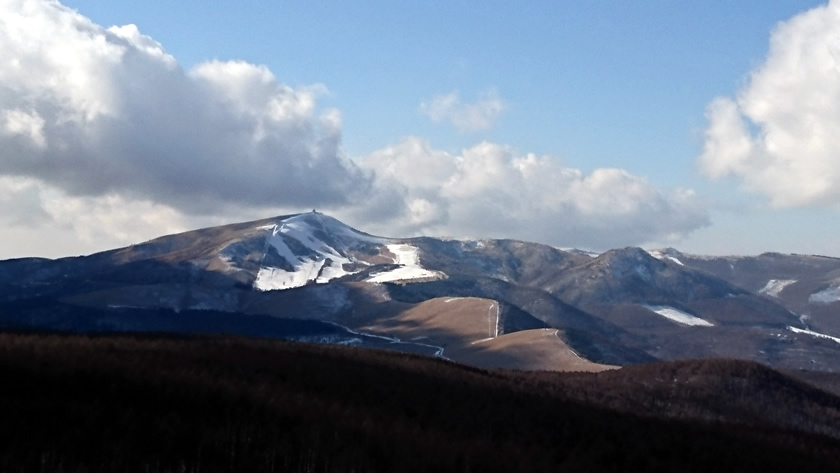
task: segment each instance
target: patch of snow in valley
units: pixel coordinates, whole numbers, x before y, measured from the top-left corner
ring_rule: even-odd
[[[840,301],[840,286],[836,287],[832,287],[818,292],[810,295],[809,302],[814,303],[826,303],[824,304]]]
[[[394,263],[399,265],[399,267],[385,272],[377,273],[368,278],[367,281],[377,283],[426,278],[439,278],[443,276],[441,272],[427,270],[419,264],[419,248],[406,244],[390,244],[386,246],[395,256]]]
[[[840,338],[835,337],[805,329],[800,329],[793,327],[789,326],[788,329],[794,333],[798,333],[810,335],[815,337],[828,339],[836,342],[840,344]]]
[[[758,291],[760,295],[761,294],[768,295],[774,297],[778,297],[782,290],[786,287],[798,281],[796,280],[782,280],[770,279],[763,288]]]
[[[679,310],[675,308],[667,306],[649,305],[642,305],[647,309],[673,321],[684,325],[693,326],[713,326],[713,324],[703,319]]]

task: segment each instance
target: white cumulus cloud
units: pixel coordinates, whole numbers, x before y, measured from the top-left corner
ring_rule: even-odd
[[[716,98],[707,108],[708,126],[706,130],[705,146],[699,161],[702,171],[712,179],[735,175],[749,191],[764,195],[774,207],[789,207],[840,203],[840,76],[840,1],[833,0],[828,4],[803,13],[777,26],[771,36],[769,53],[762,65],[753,72],[745,86],[734,98]]]
[[[427,234],[454,236],[517,238],[563,246],[575,246],[598,249],[678,239],[708,224],[708,215],[690,190],[677,190],[671,193],[662,193],[646,180],[619,169],[601,168],[587,175],[576,169],[566,167],[556,157],[519,154],[507,146],[483,142],[455,154],[433,149],[423,138],[410,137],[398,144],[373,153],[361,161],[361,165],[377,170],[378,184],[400,198],[389,199],[390,209],[382,211],[386,204],[380,204],[379,220],[364,221],[371,229],[382,228],[404,235]]]
[[[208,61],[186,71],[159,43],[131,25],[106,28],[51,0],[3,0],[0,9],[0,241],[8,242],[1,257],[70,255],[116,247],[183,230],[317,208],[336,214],[362,229],[386,235],[442,235],[515,238],[596,249],[680,237],[708,223],[707,216],[690,191],[660,192],[644,179],[618,169],[599,169],[589,174],[565,167],[554,157],[518,153],[504,145],[482,142],[457,153],[433,149],[424,139],[410,138],[355,161],[347,158],[341,148],[342,116],[338,110],[320,108],[319,99],[328,92],[324,85],[290,86],[280,82],[266,66],[239,61]],[[506,107],[496,93],[489,90],[474,103],[462,103],[457,93],[438,97],[420,108],[434,120],[448,120],[461,130],[489,129]]]
[[[192,218],[170,207],[147,200],[126,198],[118,194],[111,194],[100,196],[70,196],[58,189],[31,178],[11,177],[0,177],[0,241],[4,242],[3,257],[45,256],[50,257],[78,255],[140,242],[162,235],[201,227],[211,222],[206,218]]]
[[[457,92],[436,96],[431,101],[421,103],[420,111],[435,122],[448,121],[460,131],[464,132],[479,131],[489,129],[493,127],[497,118],[506,110],[506,104],[493,89],[482,93],[474,103],[464,103]]]
[[[280,83],[266,67],[238,61],[210,61],[187,71],[153,39],[143,34],[133,25],[105,28],[56,2],[37,0],[10,0],[0,3],[0,131],[0,175],[34,178],[71,196],[102,196],[114,194],[163,204],[189,213],[218,211],[220,207],[255,207],[343,205],[368,186],[369,180],[341,151],[341,117],[336,110],[319,111],[316,101],[327,90],[322,85],[291,87]]]

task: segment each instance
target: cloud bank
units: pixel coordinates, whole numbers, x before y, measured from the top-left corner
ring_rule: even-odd
[[[457,153],[435,150],[424,139],[412,137],[364,157],[348,159],[341,148],[342,118],[338,110],[319,108],[318,101],[328,90],[322,85],[291,87],[280,82],[267,67],[239,61],[208,61],[186,71],[161,45],[131,25],[105,28],[52,0],[8,0],[0,4],[0,202],[0,239],[8,243],[2,257],[32,255],[54,256],[92,252],[182,230],[311,209],[330,211],[362,229],[386,235],[414,236],[423,233],[458,236],[511,237],[562,245],[601,248],[679,238],[708,223],[708,218],[690,191],[660,192],[642,178],[617,169],[599,169],[588,175],[562,165],[558,158],[519,153],[501,144],[483,142]],[[447,120],[465,131],[490,128],[505,108],[498,95],[489,91],[474,104],[463,104],[455,93],[436,98],[422,108],[433,120]]]
[[[771,36],[769,53],[762,65],[752,73],[747,84],[734,98],[716,98],[707,108],[708,126],[706,130],[705,146],[699,161],[702,171],[712,179],[735,175],[747,190],[765,196],[772,206],[780,208],[840,203],[840,76],[840,1],[834,0],[828,4],[803,13],[779,25]]]
[[[427,234],[456,236],[515,238],[565,246],[601,249],[653,241],[675,241],[709,223],[707,213],[690,190],[678,190],[670,194],[662,193],[646,180],[619,169],[601,168],[587,175],[576,169],[563,166],[560,160],[550,156],[522,155],[503,145],[483,142],[455,154],[433,149],[424,139],[411,137],[394,146],[375,152],[362,161],[361,165],[377,170],[380,184],[389,187],[378,194],[397,196],[378,208],[379,221],[366,222],[372,227],[384,225],[402,235]]]
[[[481,94],[475,103],[463,103],[457,92],[436,96],[429,102],[423,102],[420,106],[420,111],[435,122],[448,121],[461,132],[469,132],[486,130],[492,128],[498,118],[506,109],[506,105],[494,90],[490,90]]]
[[[320,205],[346,203],[357,191],[366,188],[369,178],[340,153],[341,117],[336,109],[317,113],[316,100],[326,89],[322,86],[293,88],[279,83],[266,67],[236,61],[204,63],[187,72],[151,38],[140,33],[134,25],[104,28],[55,2],[13,0],[0,6],[0,48],[4,56],[0,74],[0,139],[2,143],[1,174],[34,178],[76,196],[101,195],[116,192],[165,204],[187,212],[213,212],[221,206]]]

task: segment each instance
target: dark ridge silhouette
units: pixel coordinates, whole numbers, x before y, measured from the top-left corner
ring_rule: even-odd
[[[0,472],[78,471],[93,472],[451,472],[482,471],[689,472],[840,471],[840,440],[815,433],[809,422],[788,426],[742,415],[737,406],[712,423],[703,412],[706,392],[715,394],[714,403],[747,393],[807,405],[803,416],[824,416],[838,405],[837,398],[758,365],[715,361],[642,366],[596,375],[486,371],[439,360],[391,352],[242,338],[0,334]],[[691,380],[679,402],[697,408],[657,412],[638,404],[637,393],[667,375]],[[719,381],[746,388],[717,391]],[[780,413],[796,411],[796,406],[778,405]],[[627,391],[627,402],[612,402]]]
[[[824,390],[837,396],[840,396],[840,373],[835,373],[818,371],[802,370],[788,370],[784,372],[792,377],[796,378],[819,387],[819,388]]]
[[[551,377],[565,396],[585,402],[647,416],[688,419],[715,422],[735,423],[752,426],[772,426],[828,435],[840,439],[840,398],[807,382],[782,373],[755,362],[739,360],[703,359],[630,366],[621,369],[592,374],[569,373],[561,378]]]

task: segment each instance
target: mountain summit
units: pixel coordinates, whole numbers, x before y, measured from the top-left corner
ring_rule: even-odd
[[[840,297],[836,297],[840,260],[822,257],[769,254],[753,257],[706,257],[683,254],[676,250],[615,249],[599,255],[515,240],[449,240],[425,237],[406,239],[372,236],[316,211],[180,233],[89,256],[51,260],[34,258],[0,261],[0,328],[74,331],[151,331],[234,333],[376,347],[437,356],[480,366],[521,368],[599,370],[638,362],[724,356],[753,360],[779,367],[838,370],[835,360],[840,353]]]

